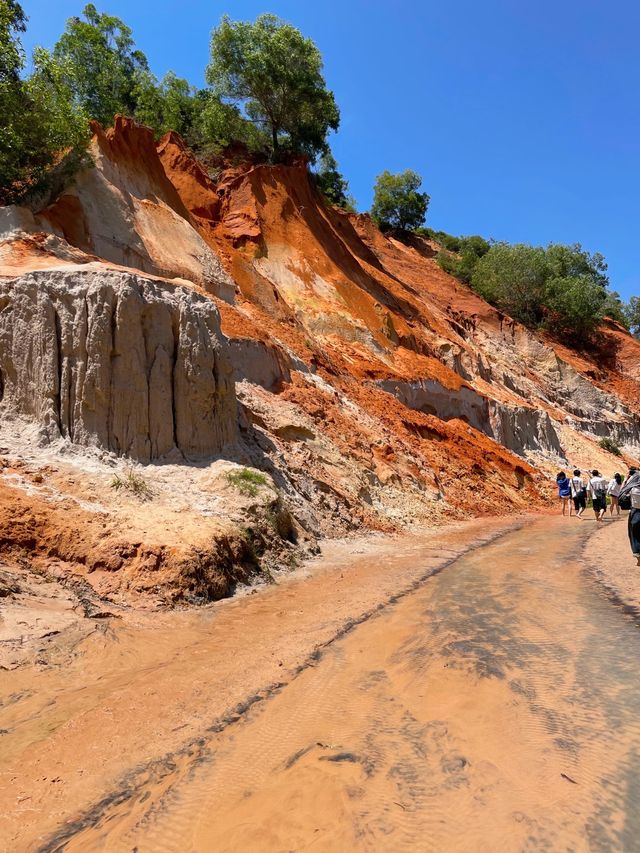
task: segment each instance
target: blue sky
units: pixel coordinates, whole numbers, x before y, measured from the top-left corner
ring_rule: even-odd
[[[458,0],[454,2],[390,2],[386,0],[324,0],[317,2],[230,0],[224,4],[209,0],[135,2],[131,0],[95,0],[97,8],[119,16],[133,29],[135,39],[159,77],[169,68],[200,86],[208,56],[209,32],[225,11],[234,19],[251,19],[265,10],[282,16],[315,40],[324,55],[326,76],[342,112],[341,128],[332,141],[334,152],[361,210],[369,208],[374,177],[383,170],[418,170],[431,197],[427,225],[458,234],[474,233],[515,242],[578,242],[607,256],[612,286],[626,298],[640,294],[640,250],[638,204],[640,197],[640,3],[566,0],[527,2],[523,0]],[[84,0],[20,0],[30,19],[24,45],[52,46],[68,16],[80,13]]]

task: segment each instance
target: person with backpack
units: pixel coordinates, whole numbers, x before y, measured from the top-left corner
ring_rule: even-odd
[[[566,476],[565,472],[562,471],[557,474],[556,481],[558,489],[558,493],[562,506],[562,514],[565,515],[567,506],[569,507],[569,516],[572,516],[572,506],[570,502],[571,494],[571,485],[569,480]]]
[[[606,513],[607,497],[607,492],[609,484],[608,480],[601,476],[598,470],[594,468],[589,484],[589,489],[592,499],[592,504],[596,518],[596,521],[600,522]]]
[[[585,481],[581,476],[581,472],[578,468],[573,471],[573,476],[570,481],[571,491],[576,517],[581,519],[583,513],[586,508],[587,496],[587,489]]]
[[[621,474],[615,473],[612,480],[610,481],[607,493],[611,500],[610,509],[610,513],[613,518],[614,508],[617,512],[617,516],[620,516],[620,511],[619,498],[622,487],[623,480]]]
[[[632,553],[636,558],[638,567],[640,567],[640,474],[635,467],[629,468],[629,474],[621,490],[619,498],[619,502],[623,507],[628,497],[630,500],[630,510],[628,520],[628,532]]]

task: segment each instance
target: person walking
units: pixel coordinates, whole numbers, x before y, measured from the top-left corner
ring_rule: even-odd
[[[617,516],[620,516],[619,496],[622,488],[623,480],[620,473],[615,473],[612,480],[610,481],[607,492],[611,500],[610,509],[610,513],[613,518],[615,508]]]
[[[563,517],[566,513],[567,505],[569,509],[570,517],[572,513],[572,506],[570,501],[571,497],[571,484],[564,471],[562,471],[557,474],[556,481],[558,489],[558,493],[561,503]]]
[[[605,478],[601,476],[598,470],[594,468],[589,484],[589,489],[592,499],[592,504],[596,518],[596,521],[600,522],[606,513],[606,508],[607,492],[609,483]]]
[[[583,513],[586,508],[587,494],[587,489],[585,481],[582,477],[580,469],[574,469],[572,477],[570,481],[571,491],[576,517],[581,519]]]
[[[631,502],[631,506],[628,519],[628,532],[632,554],[636,557],[638,567],[640,567],[640,474],[635,467],[632,467],[626,480],[622,487],[619,498],[620,499],[629,495]]]

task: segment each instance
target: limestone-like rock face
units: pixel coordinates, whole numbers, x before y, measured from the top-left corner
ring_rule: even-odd
[[[236,439],[237,415],[233,375],[226,342],[220,331],[218,310],[212,301],[185,288],[95,264],[34,272],[0,282],[0,414],[5,417],[13,413],[35,419],[45,441],[62,437],[80,445],[97,446],[144,462],[162,457],[176,448],[189,460],[214,455]]]
[[[507,405],[483,396],[470,387],[462,386],[455,390],[448,389],[434,379],[409,382],[397,380],[384,380],[378,383],[381,388],[394,396],[409,408],[431,414],[443,420],[459,419],[464,421],[518,455],[525,456],[530,451],[548,452],[560,458],[564,455],[557,433],[549,416],[545,411],[526,406]]]

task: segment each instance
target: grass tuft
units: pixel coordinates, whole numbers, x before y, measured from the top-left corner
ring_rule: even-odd
[[[151,489],[142,476],[138,474],[132,469],[128,469],[122,477],[118,473],[111,479],[110,487],[116,491],[124,490],[144,500],[148,500],[152,497],[152,493]]]
[[[236,471],[231,471],[226,474],[227,481],[236,488],[244,495],[254,497],[258,494],[258,487],[267,485],[267,479],[263,474],[246,468]]]

